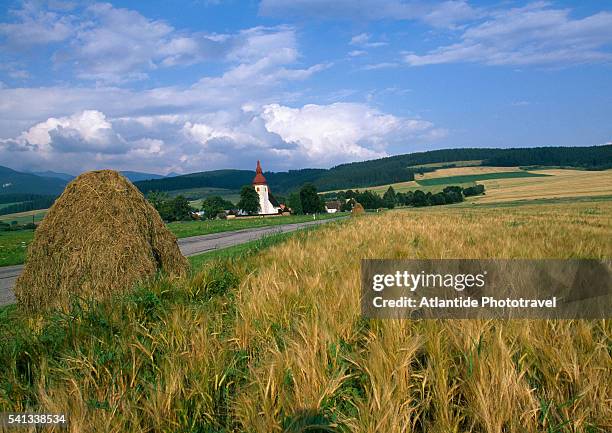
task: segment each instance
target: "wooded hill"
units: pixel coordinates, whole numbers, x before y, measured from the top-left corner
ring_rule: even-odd
[[[539,166],[570,167],[591,170],[600,170],[612,168],[612,145],[584,147],[548,147],[503,149],[487,148],[467,148],[438,150],[393,156],[374,160],[338,165],[330,169],[311,169],[291,170],[287,172],[268,172],[264,174],[272,191],[283,194],[296,190],[306,183],[313,183],[319,191],[354,188],[363,188],[413,180],[414,174],[434,170],[430,167],[414,167],[419,165],[439,163],[451,167],[454,161],[482,161],[480,165],[491,166]],[[208,187],[236,190],[252,181],[256,172],[248,170],[216,170],[160,179],[143,181],[134,183],[142,192],[157,191],[169,191]]]

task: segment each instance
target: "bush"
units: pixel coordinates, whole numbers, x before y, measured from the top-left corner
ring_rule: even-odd
[[[485,186],[481,184],[477,184],[477,185],[470,187],[466,188],[463,190],[463,194],[465,197],[479,195],[484,194],[485,190]]]

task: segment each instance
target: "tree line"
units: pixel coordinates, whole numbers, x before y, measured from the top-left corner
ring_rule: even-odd
[[[366,209],[373,209],[386,208],[391,209],[397,206],[410,206],[419,207],[440,205],[456,203],[464,201],[465,197],[484,194],[485,190],[484,185],[479,184],[465,189],[460,186],[448,186],[438,193],[425,192],[421,190],[402,192],[396,192],[391,185],[382,196],[372,191],[368,190],[363,191],[355,190],[340,191],[336,193],[323,195],[325,198],[338,200],[342,202],[341,211],[351,211],[355,203],[359,203]]]
[[[54,202],[57,197],[49,195],[25,194],[6,194],[4,195],[0,195],[0,204],[12,203],[0,209],[0,215],[5,215],[15,213],[49,208]]]
[[[471,148],[447,149],[392,156],[373,160],[343,164],[327,169],[303,169],[284,172],[268,172],[264,173],[270,187],[273,191],[285,194],[299,191],[304,184],[312,184],[319,190],[333,190],[349,188],[363,188],[414,180],[414,174],[435,170],[433,167],[421,167],[425,164],[440,164],[447,167],[452,167],[455,161],[481,161],[481,165],[498,166],[556,166],[575,167],[594,170],[612,168],[612,145],[585,147],[548,147],[500,149],[490,148]],[[136,186],[144,193],[152,191],[169,191],[198,188],[222,188],[238,192],[244,184],[249,184],[256,173],[250,170],[216,170],[166,178],[135,182]]]

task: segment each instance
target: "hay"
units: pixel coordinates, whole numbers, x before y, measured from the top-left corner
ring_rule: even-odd
[[[154,208],[150,205],[137,188],[117,172],[108,170],[84,173],[71,182],[49,211],[37,229],[30,247],[25,269],[16,282],[15,293],[19,305],[26,310],[35,311],[53,307],[66,308],[72,295],[84,298],[101,298],[130,289],[135,283],[155,274],[159,270],[171,275],[183,275],[189,265],[180,252],[175,237],[167,228]]]
[[[360,203],[356,202],[353,207],[351,213],[354,216],[362,215],[366,212],[365,211],[363,207]]]

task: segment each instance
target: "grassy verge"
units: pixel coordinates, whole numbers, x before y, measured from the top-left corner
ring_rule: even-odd
[[[360,258],[611,258],[612,202],[519,206],[505,210],[482,208],[439,207],[433,212],[406,210],[370,215],[296,234],[277,244],[229,257],[208,257],[194,274],[182,280],[155,279],[126,294],[105,302],[76,302],[69,312],[24,318],[15,307],[0,312],[0,411],[67,412],[74,432],[291,432],[324,431],[355,432],[451,432],[468,431],[497,433],[532,432],[606,432],[612,424],[612,406],[606,404],[612,392],[610,379],[612,324],[607,320],[519,321],[471,320],[363,320],[360,316]]]
[[[226,220],[215,220],[176,222],[168,224],[169,229],[179,238],[246,229],[282,225],[303,222],[312,221],[314,217],[307,215],[265,218],[232,219]],[[24,263],[26,257],[27,247],[31,242],[34,234],[34,230],[20,230],[22,231],[4,232],[0,232],[0,266],[6,266]],[[330,219],[342,216],[342,214],[324,214],[317,215],[317,219]]]
[[[240,218],[221,220],[213,220],[174,222],[168,224],[169,229],[179,238],[215,233],[245,229],[282,225],[310,221],[314,220],[311,215],[291,215],[293,216],[277,217],[245,218]],[[342,215],[334,214],[322,214],[315,217],[318,219],[326,219],[335,218]]]

